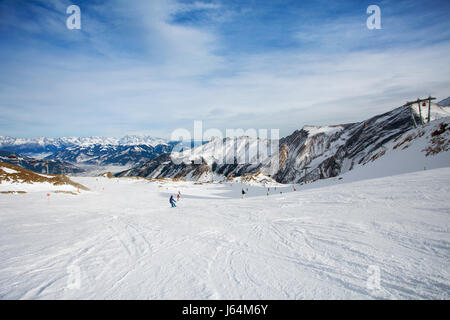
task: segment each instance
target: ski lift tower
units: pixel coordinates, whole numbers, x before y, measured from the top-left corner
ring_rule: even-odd
[[[436,99],[435,97],[431,97],[431,94],[428,98],[420,99],[419,98],[415,101],[408,102],[403,106],[405,107],[409,107],[411,110],[411,114],[415,127],[417,127],[417,123],[416,123],[412,109],[412,104],[413,106],[416,102],[418,104],[419,110],[419,114],[421,125],[425,124],[424,120],[422,116],[422,102],[424,107],[426,106],[426,102],[428,102],[428,118],[427,123],[431,122],[430,121],[431,115],[431,101]]]

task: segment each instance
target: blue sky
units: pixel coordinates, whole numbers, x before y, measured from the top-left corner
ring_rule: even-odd
[[[0,5],[0,134],[21,137],[47,136],[51,137],[72,136],[143,134],[166,137],[176,128],[192,129],[194,120],[203,120],[204,128],[257,128],[279,128],[282,137],[307,124],[323,125],[359,121],[398,106],[408,100],[431,94],[443,99],[450,95],[450,1],[307,1],[293,0],[205,1],[165,0],[131,1],[1,0]],[[81,30],[66,29],[66,8],[73,3],[81,8]],[[381,30],[368,30],[366,8],[373,3],[381,8]]]

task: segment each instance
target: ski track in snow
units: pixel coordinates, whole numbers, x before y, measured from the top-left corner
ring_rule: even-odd
[[[159,190],[159,184],[141,180],[96,178],[76,178],[79,182],[96,191],[84,192],[80,195],[54,194],[47,201],[42,191],[16,195],[0,195],[0,299],[416,299],[450,299],[450,254],[449,215],[450,167],[402,175],[311,189],[298,187],[296,192],[287,192],[292,188],[279,188],[283,193],[266,196],[266,188],[249,186],[248,198],[240,199],[241,185],[195,185],[191,183],[167,183]],[[380,289],[367,289],[368,266],[377,266],[380,270]],[[70,266],[78,266],[80,272],[80,288],[68,288]],[[176,194],[179,189],[183,195],[176,208],[169,208],[168,194]]]

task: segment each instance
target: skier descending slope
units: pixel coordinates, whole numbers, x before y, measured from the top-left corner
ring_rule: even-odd
[[[173,197],[173,196],[172,194],[169,201],[171,205],[171,207],[176,207],[175,201],[176,202]]]
[[[242,187],[242,199],[244,199],[246,193]]]

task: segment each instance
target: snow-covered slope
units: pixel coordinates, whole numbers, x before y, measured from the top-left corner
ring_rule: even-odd
[[[450,106],[450,97],[447,97],[449,98],[444,99],[437,103],[438,105],[443,106]]]
[[[61,175],[55,175],[57,176],[49,175],[39,174],[8,163],[0,162],[0,193],[10,193],[41,192],[46,192],[50,191],[57,192],[70,192],[74,193],[80,190],[88,190],[87,188],[74,182],[65,176]]]
[[[202,184],[148,180],[132,178],[110,179],[101,177],[76,179],[94,191],[78,195],[54,194],[47,200],[43,192],[20,194],[0,194],[0,299],[379,299],[450,299],[450,238],[449,234],[450,208],[450,167],[345,184],[346,176],[335,186],[300,191],[303,185],[295,192],[287,192],[290,188],[271,189],[271,196],[265,196],[266,188],[249,186],[248,198],[240,199],[240,184]],[[168,196],[179,192],[183,195],[175,208],[169,208]]]
[[[385,145],[368,161],[359,166],[345,175],[347,181],[363,180],[365,179],[381,177],[432,169],[450,167],[450,116],[433,122],[417,129],[412,129]]]
[[[312,130],[308,127],[296,132],[280,141],[280,155],[271,161],[280,161],[280,170],[273,176],[276,180],[283,183],[308,181],[333,177],[354,169],[371,161],[376,160],[385,154],[390,148],[390,144],[403,134],[415,129],[415,125],[420,123],[418,108],[411,108],[399,107],[389,112],[358,123],[322,128],[316,127]],[[444,122],[449,123],[450,110],[433,104],[431,111],[431,121],[427,130],[429,136],[441,118]],[[422,163],[425,156],[425,152],[418,152],[409,160],[413,162]],[[425,119],[425,112],[422,108],[423,119]],[[304,170],[308,166],[306,177]]]

